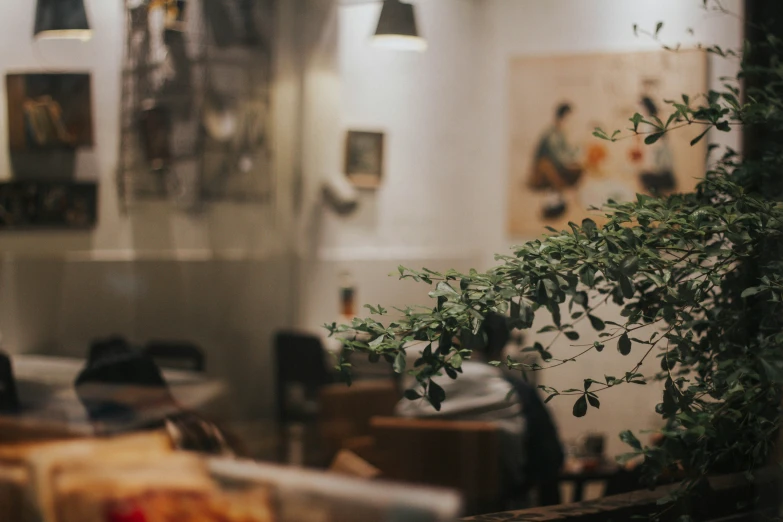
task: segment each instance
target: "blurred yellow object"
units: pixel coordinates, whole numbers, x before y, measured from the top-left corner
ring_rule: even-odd
[[[341,450],[337,454],[329,468],[331,472],[339,474],[358,478],[371,479],[378,478],[381,474],[381,470],[374,466],[351,451],[347,450]]]

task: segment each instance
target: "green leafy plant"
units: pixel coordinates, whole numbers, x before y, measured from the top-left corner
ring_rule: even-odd
[[[661,198],[639,195],[634,202],[606,204],[604,224],[589,219],[513,249],[513,254],[495,256],[499,264],[486,272],[418,271],[399,266],[399,277],[430,285],[431,305],[401,309],[399,318],[386,322],[387,310],[369,305],[371,316],[346,325],[327,325],[331,333],[341,338],[346,350],[367,353],[372,361],[387,360],[397,372],[415,376],[419,386],[406,392],[406,398],[427,400],[438,410],[447,396],[431,378],[443,374],[458,379],[463,361],[487,341],[480,326],[490,311],[507,315],[510,328],[529,329],[542,313],[552,322],[537,332],[556,334],[547,346],[537,342],[524,350],[539,354],[542,362],[496,361],[514,370],[542,371],[573,363],[589,352],[630,359],[626,373],[615,376],[588,376],[570,391],[541,386],[548,399],[573,399],[573,414],[579,418],[600,405],[601,392],[614,387],[644,385],[652,379],[662,380],[664,391],[656,410],[665,424],[662,445],[644,446],[630,430],[620,434],[635,456],[644,456],[649,480],[674,471],[685,476],[683,493],[694,489],[709,473],[753,470],[767,463],[780,425],[779,410],[783,378],[783,208],[779,178],[783,168],[783,150],[779,140],[767,140],[756,157],[743,157],[731,149],[724,150],[694,192]],[[664,120],[634,114],[626,131],[594,131],[597,138],[613,141],[641,133],[642,124],[651,129],[644,140],[652,144],[668,132],[692,132],[694,145],[713,129],[727,133],[738,127],[783,131],[783,65],[780,40],[771,35],[766,42],[738,53],[710,47],[705,52],[741,59],[740,73],[718,90],[667,101],[671,114]],[[587,321],[601,340],[581,345],[574,325]],[[609,301],[621,306],[622,322],[602,319],[602,307]],[[639,373],[643,363],[654,356],[660,359],[660,371],[653,375]],[[406,368],[406,351],[423,348],[413,368]],[[555,347],[566,343],[580,349],[559,357]],[[738,83],[752,78],[752,85],[742,98]],[[337,367],[348,375],[351,365],[342,359]],[[758,65],[754,52],[769,57],[765,65]]]

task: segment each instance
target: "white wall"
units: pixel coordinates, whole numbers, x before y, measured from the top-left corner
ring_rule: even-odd
[[[363,196],[361,210],[349,219],[323,215],[316,238],[321,257],[332,255],[345,259],[358,255],[389,271],[394,268],[396,257],[409,258],[415,266],[448,262],[490,266],[493,252],[503,252],[514,242],[505,233],[508,126],[506,114],[508,60],[513,56],[599,52],[622,52],[657,48],[657,43],[634,37],[632,25],[651,28],[659,21],[667,22],[660,36],[667,41],[693,45],[699,41],[735,47],[742,37],[738,20],[705,12],[699,0],[416,0],[419,26],[430,46],[425,54],[410,54],[373,49],[369,42],[381,5],[346,5],[340,9],[339,69],[342,82],[340,93],[341,119],[332,123],[341,132],[349,128],[383,129],[387,137],[386,176],[381,190]],[[551,403],[566,439],[589,429],[610,433],[609,453],[625,450],[614,434],[625,428],[656,428],[657,419],[652,409],[660,398],[654,386],[609,390],[603,408],[578,421],[571,416],[571,400]],[[621,374],[637,362],[635,353],[625,359],[610,347],[597,357],[590,357],[541,376],[544,383],[568,388],[580,384],[583,377]],[[305,324],[311,318],[328,316],[326,309],[337,305],[321,301],[337,288],[334,272],[312,283],[311,295],[320,297],[313,306],[303,302]],[[713,63],[713,77],[731,73],[733,66]],[[723,3],[736,12],[741,12],[741,0]],[[334,92],[323,92],[327,103],[335,103]],[[375,284],[366,273],[360,287]],[[413,288],[404,297],[420,300]],[[582,342],[589,342],[592,334],[584,329]],[[567,354],[569,345],[556,347]],[[398,290],[394,300],[404,298]],[[392,283],[381,281],[383,289]]]
[[[476,184],[475,163],[479,129],[470,123],[477,85],[472,81],[476,52],[475,4],[472,0],[420,1],[419,9],[431,46],[426,54],[412,54],[378,50],[368,44],[377,22],[380,4],[341,5],[334,19],[339,22],[338,54],[333,73],[340,80],[318,89],[315,96],[322,109],[318,137],[330,145],[306,171],[310,184],[310,203],[303,252],[302,302],[299,323],[310,330],[337,319],[339,273],[349,271],[356,282],[359,303],[382,301],[386,295],[395,303],[421,299],[422,289],[401,284],[387,276],[400,264],[415,267],[427,266],[469,268],[480,264],[479,235],[484,234],[483,222],[473,218],[485,210],[472,199],[470,186]],[[385,132],[385,176],[381,189],[361,193],[359,210],[350,217],[339,216],[318,202],[319,181],[326,174],[343,172],[344,131],[348,129],[377,129]]]

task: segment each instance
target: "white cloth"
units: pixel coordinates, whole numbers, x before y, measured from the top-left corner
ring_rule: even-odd
[[[439,413],[427,400],[401,401],[397,406],[396,411],[399,416],[423,418],[429,417],[488,422],[496,423],[502,431],[522,436],[525,427],[520,400],[514,392],[512,384],[505,379],[501,370],[487,364],[465,360],[462,366],[463,373],[454,381],[447,376],[437,377],[433,380],[445,390],[446,398]]]

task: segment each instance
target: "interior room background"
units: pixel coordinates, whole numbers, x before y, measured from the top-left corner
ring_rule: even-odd
[[[275,192],[272,205],[213,202],[197,213],[186,212],[167,201],[124,203],[117,190],[124,13],[122,0],[86,0],[94,33],[91,41],[32,41],[33,0],[0,4],[0,68],[2,73],[89,71],[92,75],[94,147],[77,152],[76,178],[99,180],[98,225],[90,232],[7,232],[0,235],[0,328],[3,348],[11,352],[82,356],[92,338],[117,333],[139,342],[154,338],[191,339],[206,349],[209,373],[225,380],[237,399],[237,416],[254,419],[272,415],[271,335],[278,329],[295,327],[318,333],[321,324],[339,319],[339,286],[346,272],[354,282],[357,302],[390,305],[421,302],[427,297],[423,289],[387,276],[399,266],[466,269],[491,267],[494,254],[528,238],[509,238],[506,231],[509,122],[507,116],[509,62],[515,56],[656,50],[658,43],[634,36],[632,24],[650,28],[663,19],[662,39],[692,46],[701,41],[731,48],[741,41],[740,21],[704,12],[699,0],[416,0],[418,24],[429,45],[423,54],[374,49],[369,43],[381,4],[344,0],[284,0],[278,8],[273,97]],[[322,201],[322,181],[342,173],[345,132],[350,128],[385,132],[384,177],[379,189],[361,192],[356,212],[345,217],[335,213]],[[660,394],[651,386],[606,396],[620,407],[592,412],[584,419],[572,418],[569,403],[550,402],[564,434],[596,428],[609,433],[655,426],[653,413],[635,418],[634,411],[651,411]],[[566,370],[542,375],[542,382],[557,386],[591,370],[583,366],[571,374]],[[710,62],[710,82],[732,72],[728,63]],[[10,177],[8,149],[0,146],[0,178]],[[0,141],[7,142],[5,104],[0,104]],[[605,371],[606,357],[580,362]],[[622,443],[609,437],[608,453],[622,452]],[[725,7],[742,13],[742,0],[731,0]]]

